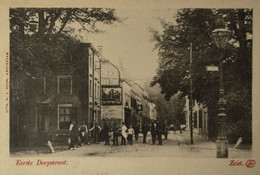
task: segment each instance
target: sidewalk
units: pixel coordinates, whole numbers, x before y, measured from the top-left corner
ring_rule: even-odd
[[[199,135],[193,134],[193,145],[190,144],[190,132],[188,131],[186,131],[181,134],[177,134],[176,136],[178,140],[179,144],[185,147],[192,153],[190,154],[195,154],[199,153],[202,157],[211,157],[215,158],[216,156],[216,143],[210,140]],[[234,147],[234,144],[230,144],[228,147],[228,150],[229,158],[250,158],[252,155],[252,150],[251,146],[246,146],[249,148],[247,149],[242,149],[242,146],[240,146],[236,149],[232,148]],[[191,155],[194,156],[196,155]]]

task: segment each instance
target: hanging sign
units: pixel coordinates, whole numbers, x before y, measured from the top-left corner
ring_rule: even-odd
[[[218,71],[218,69],[219,71],[218,66],[206,66],[207,71]]]
[[[118,68],[114,65],[108,61],[104,61],[102,62],[101,73],[101,85],[104,86],[120,86],[120,73]]]

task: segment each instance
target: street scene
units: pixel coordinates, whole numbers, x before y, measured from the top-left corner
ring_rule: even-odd
[[[206,158],[250,158],[252,154],[252,30],[253,21],[253,9],[135,9],[91,8],[10,8],[10,154],[13,157],[43,156],[50,157],[165,157]]]
[[[163,146],[156,144],[152,146],[152,139],[150,134],[147,135],[147,143],[145,144],[142,143],[142,135],[139,136],[139,140],[135,140],[133,145],[123,145],[113,146],[112,144],[109,146],[105,146],[103,142],[98,144],[84,145],[83,146],[79,145],[76,146],[76,150],[71,151],[67,149],[67,146],[54,146],[55,154],[52,154],[47,146],[46,147],[20,150],[12,153],[12,156],[19,157],[57,157],[121,157],[169,157],[176,158],[180,157],[189,158],[216,158],[216,146],[215,142],[209,140],[204,138],[197,135],[194,136],[194,141],[196,144],[190,146],[189,139],[189,133],[185,132],[182,134],[178,133],[174,134],[174,132],[170,132],[166,141],[163,137]],[[244,145],[239,147],[239,149],[235,149],[233,144],[229,146],[229,158],[250,158],[252,155],[252,150],[250,145]]]

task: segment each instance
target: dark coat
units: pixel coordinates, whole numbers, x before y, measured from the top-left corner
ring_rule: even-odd
[[[142,129],[142,133],[146,135],[149,130],[149,127],[145,125],[143,125]]]
[[[156,134],[158,128],[158,124],[153,122],[151,125],[151,134]],[[156,125],[156,126],[153,125],[157,124]]]

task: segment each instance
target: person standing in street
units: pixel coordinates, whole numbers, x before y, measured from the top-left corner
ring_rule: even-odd
[[[138,136],[140,128],[140,127],[139,123],[137,123],[134,128],[135,140],[138,140]]]
[[[181,124],[180,127],[180,134],[184,133],[183,132],[183,124]]]
[[[68,138],[69,142],[69,148],[70,150],[74,150],[75,148],[75,144],[78,136],[76,127],[75,120],[72,120],[71,125],[70,123],[69,130],[70,134],[69,135],[69,140]]]
[[[105,123],[104,122],[103,132],[105,141],[105,145],[110,145],[109,140],[109,134],[110,130],[107,124]]]
[[[127,127],[126,127],[124,122],[122,122],[121,133],[122,134],[121,145],[126,145],[127,133]]]
[[[129,139],[129,144],[132,145],[133,145],[133,140],[134,130],[130,124],[130,126],[128,130],[128,139],[129,137],[128,141]]]
[[[95,133],[94,132],[95,136],[94,134],[95,139],[95,142],[98,143],[99,138],[99,134],[101,130],[101,127],[97,124],[99,123],[95,123],[95,125],[88,131],[93,131],[94,129]]]
[[[116,123],[114,123],[113,126],[113,146],[118,145],[118,129],[116,125]]]
[[[158,137],[158,145],[162,145],[162,136],[163,130],[162,123],[158,121],[157,122],[156,129]]]
[[[146,138],[148,130],[149,130],[147,125],[145,123],[142,127],[143,140],[143,144],[146,144]]]
[[[165,122],[163,122],[162,125],[163,132],[165,140],[167,140],[168,134],[168,128]]]
[[[152,145],[154,145],[156,141],[157,129],[157,125],[156,121],[152,121],[151,128],[152,143]]]
[[[79,134],[80,138],[81,144],[82,145],[86,144],[84,143],[89,144],[88,135],[88,129],[86,123],[85,125],[85,121],[83,121],[81,126],[79,128],[80,136]]]

